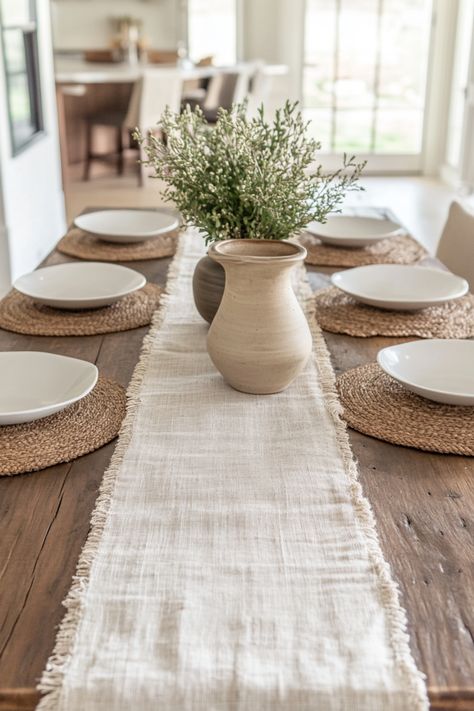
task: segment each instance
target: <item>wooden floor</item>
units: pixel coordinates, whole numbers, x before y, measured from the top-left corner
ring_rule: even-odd
[[[474,459],[425,453],[390,445],[351,431],[351,444],[358,460],[362,484],[375,512],[382,547],[401,589],[403,603],[407,611],[412,651],[419,667],[426,673],[432,708],[441,711],[474,711],[474,544]],[[41,472],[0,479],[0,711],[32,710],[38,697],[34,688],[53,646],[57,627],[64,613],[61,603],[69,588],[80,551],[88,532],[90,517],[102,476],[115,446],[110,444],[69,464],[55,466]],[[145,327],[131,331],[101,336],[61,338],[28,337],[0,331],[0,350],[40,349],[95,361],[103,374],[127,385],[138,358]],[[325,334],[336,372],[373,360],[379,348],[400,340],[383,338],[361,339]],[[164,285],[170,259],[133,263],[150,281]],[[323,284],[325,277],[310,267],[312,285],[317,288]],[[47,263],[69,260],[54,252]]]

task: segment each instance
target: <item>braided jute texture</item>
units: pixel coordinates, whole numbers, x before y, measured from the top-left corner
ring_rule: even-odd
[[[423,338],[474,338],[474,296],[470,294],[443,304],[415,311],[389,311],[362,304],[336,287],[330,287],[317,292],[314,297],[316,310],[316,317],[321,328],[332,333],[341,333],[356,337],[367,337],[376,336],[399,337],[417,336]]]
[[[0,303],[0,327],[6,330],[34,336],[76,336],[95,335],[123,331],[147,325],[151,322],[154,313],[159,305],[163,289],[157,285],[149,283],[144,288],[126,296],[113,304],[102,308],[73,311],[58,309],[36,303],[30,298],[13,289]]]
[[[421,450],[441,453],[474,456],[474,407],[445,405],[428,400],[410,392],[385,373],[376,363],[371,363],[347,371],[338,377],[337,386],[343,408],[343,418],[351,428],[380,440]]]
[[[428,255],[425,249],[409,235],[402,235],[382,240],[370,246],[358,248],[337,247],[323,244],[317,237],[309,233],[304,233],[299,239],[301,244],[307,248],[307,256],[305,260],[307,264],[320,266],[351,267],[382,263],[405,264],[413,264]]]
[[[177,245],[177,239],[179,232],[176,230],[141,242],[131,243],[112,243],[101,240],[76,228],[72,228],[59,242],[56,247],[58,251],[73,257],[88,260],[115,262],[121,262],[143,260],[168,257],[174,255]]]
[[[94,389],[86,397],[62,411],[39,420],[18,425],[0,426],[0,476],[17,474],[35,471],[64,462],[68,462],[97,449],[109,442],[117,436],[125,414],[126,402],[125,389],[119,384],[100,376]]]

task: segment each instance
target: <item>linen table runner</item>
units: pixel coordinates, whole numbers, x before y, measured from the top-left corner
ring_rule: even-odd
[[[390,572],[380,550],[370,507],[362,494],[334,388],[334,376],[320,328],[313,324],[314,354],[304,373],[283,393],[267,396],[244,395],[229,388],[212,365],[206,350],[207,327],[195,310],[192,295],[192,273],[197,260],[205,253],[202,239],[195,233],[183,234],[168,280],[168,294],[148,336],[130,388],[131,404],[112,463],[105,476],[91,529],[66,606],[68,610],[40,688],[50,692],[38,706],[43,711],[217,710],[286,711],[403,711],[428,708],[425,687],[409,651],[405,619]],[[301,298],[309,287],[301,281]]]

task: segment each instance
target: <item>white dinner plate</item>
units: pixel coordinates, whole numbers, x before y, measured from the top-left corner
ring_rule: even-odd
[[[392,237],[400,233],[402,228],[399,224],[387,218],[376,218],[357,216],[330,215],[325,223],[310,222],[306,229],[317,237],[324,243],[344,247],[363,247],[374,243],[380,240]]]
[[[143,275],[132,269],[118,265],[101,262],[82,262],[61,264],[39,269],[21,277],[13,284],[16,289],[39,303],[62,309],[76,309],[97,308],[111,304],[123,297],[143,287],[146,283],[146,279]]]
[[[160,235],[176,229],[179,225],[179,220],[168,212],[151,210],[114,210],[110,209],[83,214],[75,218],[74,223],[76,227],[106,241],[120,243],[140,242]]]
[[[332,283],[340,289],[362,303],[384,309],[405,310],[415,310],[439,304],[465,295],[469,289],[469,285],[466,280],[449,272],[437,269],[406,265],[379,264],[358,267],[335,273],[331,276]]]
[[[378,363],[383,370],[410,390],[428,399],[447,404],[474,406],[474,341],[466,340],[434,339],[415,341],[382,349],[377,356]]]
[[[61,410],[84,397],[94,388],[98,377],[98,371],[95,365],[79,359],[41,352],[14,351],[12,352],[0,352],[0,425],[18,424],[43,418]]]

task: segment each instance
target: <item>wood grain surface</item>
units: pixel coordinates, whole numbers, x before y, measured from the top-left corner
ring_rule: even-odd
[[[383,551],[400,586],[403,604],[407,610],[412,651],[419,666],[426,674],[432,708],[438,711],[474,711],[474,574],[473,563],[474,495],[474,458],[430,454],[390,445],[351,431],[351,443],[359,464],[361,484],[374,509]],[[61,603],[68,591],[81,548],[89,531],[89,521],[101,480],[114,448],[114,442],[78,460],[31,474],[0,478],[0,711],[26,711],[34,708],[39,696],[34,689],[54,644],[56,629],[64,613]],[[146,328],[101,336],[56,338],[23,336],[0,330],[0,350],[43,350],[82,358],[96,363],[103,374],[127,385],[137,361]],[[373,360],[379,348],[403,339],[374,338],[363,339],[325,333],[336,373]],[[132,267],[143,273],[149,281],[164,285],[170,259],[135,262]],[[310,280],[314,289],[326,285],[327,276],[310,267]],[[46,260],[50,264],[71,260],[55,252]]]

